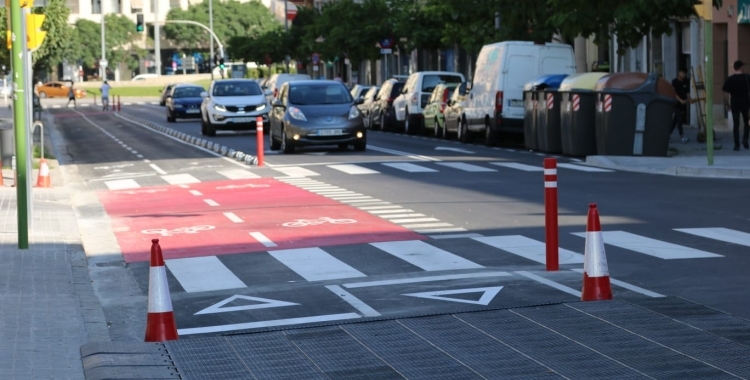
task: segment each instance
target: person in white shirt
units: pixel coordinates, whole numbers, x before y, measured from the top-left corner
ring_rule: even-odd
[[[101,91],[101,96],[103,108],[103,110],[109,110],[109,92],[111,87],[110,86],[107,81],[104,81],[103,84],[100,89]]]

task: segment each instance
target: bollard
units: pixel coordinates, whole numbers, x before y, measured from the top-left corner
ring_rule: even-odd
[[[544,176],[545,198],[545,229],[546,251],[546,271],[559,271],[558,209],[557,174],[557,162],[555,158],[544,158]]]
[[[118,95],[117,98],[117,111],[120,112],[121,110],[121,96]]]
[[[264,152],[263,129],[263,117],[259,115],[256,119],[256,130],[257,152],[257,166],[264,166]]]

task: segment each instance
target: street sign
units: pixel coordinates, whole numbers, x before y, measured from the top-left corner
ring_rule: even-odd
[[[393,39],[391,38],[385,38],[381,40],[380,40],[378,46],[382,49],[389,49],[393,47]]]
[[[184,58],[184,67],[188,70],[194,70],[195,68],[195,58],[191,56]]]
[[[101,59],[99,62],[100,67],[105,68],[108,66],[108,61],[105,59]]]
[[[319,59],[319,54],[315,53],[313,53],[311,59],[313,64],[315,64],[315,65],[319,64],[320,58]]]
[[[380,52],[382,54],[392,54],[392,49],[381,49]]]

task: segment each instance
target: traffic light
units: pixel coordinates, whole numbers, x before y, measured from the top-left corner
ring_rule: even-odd
[[[31,50],[35,49],[41,46],[46,36],[47,32],[42,30],[41,28],[45,20],[46,16],[42,14],[27,14],[26,17],[27,41],[27,48]]]
[[[138,13],[136,19],[137,17],[136,24],[136,30],[139,34],[140,33],[144,31],[144,18],[143,14]]]
[[[223,70],[225,69],[225,62],[223,57],[222,56],[219,60],[219,67],[222,71]]]

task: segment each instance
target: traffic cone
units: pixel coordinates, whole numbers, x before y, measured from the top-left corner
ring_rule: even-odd
[[[581,299],[583,301],[612,300],[613,298],[603,240],[598,211],[595,203],[591,203],[589,206],[585,247],[584,269],[583,278],[583,285]]]
[[[167,340],[178,340],[178,335],[167,280],[166,269],[158,239],[152,239],[150,266],[148,309],[145,338],[145,342],[161,342]]]
[[[51,183],[49,171],[49,167],[45,159],[43,157],[40,161],[40,165],[36,187],[47,188],[52,188]]]

